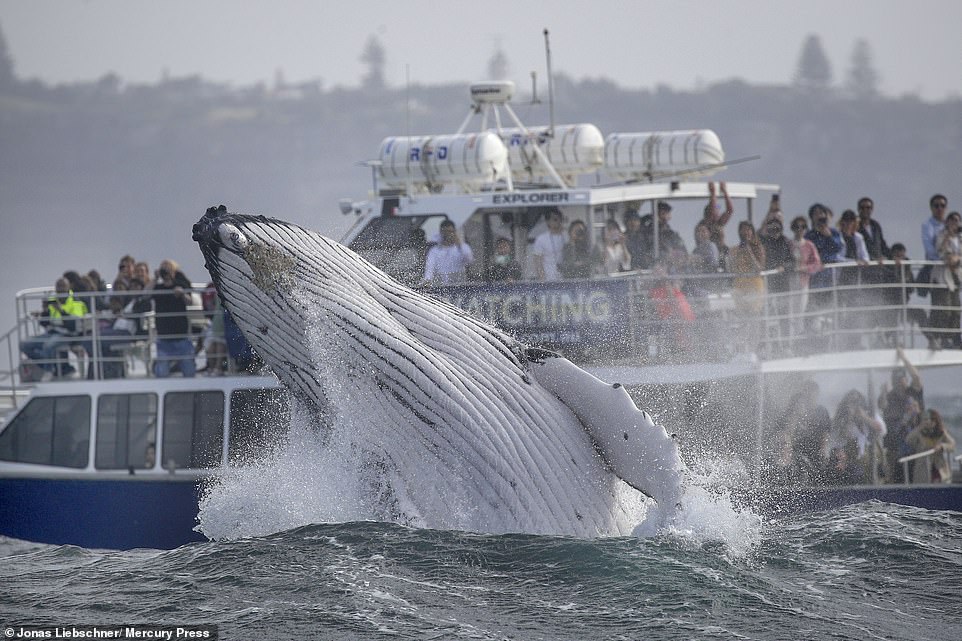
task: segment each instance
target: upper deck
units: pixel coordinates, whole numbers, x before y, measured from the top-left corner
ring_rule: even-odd
[[[911,282],[904,278],[929,263],[884,261],[880,264],[836,263],[825,268],[832,276],[829,286],[820,289],[779,291],[771,283],[782,275],[775,271],[735,274],[726,272],[669,274],[646,270],[546,282],[523,279],[511,282],[475,280],[444,287],[420,286],[421,290],[441,298],[505,330],[524,342],[557,350],[605,378],[630,384],[722,378],[756,372],[794,372],[892,367],[894,346],[912,350],[912,361],[921,367],[962,365],[962,351],[949,340],[959,335],[958,327],[946,327],[935,320],[939,311],[959,315],[960,308],[933,306],[931,296],[919,298],[918,291],[936,291],[945,285]],[[109,310],[94,308],[83,321],[84,332],[64,347],[60,358],[72,365],[73,373],[58,380],[79,381],[109,378],[150,379],[156,353],[155,311],[124,315],[144,328],[126,339],[100,335],[113,316]],[[29,361],[19,348],[22,342],[43,332],[37,314],[53,291],[47,287],[21,291],[17,296],[18,324],[0,338],[0,375],[5,391],[2,401],[7,408],[17,404],[35,383],[24,375]],[[202,366],[205,356],[202,337],[209,319],[196,304],[189,311],[191,333],[185,336],[198,344],[198,359]],[[739,282],[755,277],[763,288],[756,303],[748,306],[738,293]],[[931,349],[944,339],[945,346]]]
[[[943,284],[915,283],[912,275],[927,267],[924,261],[830,264],[819,277],[819,288],[801,289],[792,268],[734,273],[728,263],[709,273],[672,259],[661,245],[663,223],[678,231],[689,249],[693,246],[691,234],[707,206],[722,208],[730,198],[732,215],[727,227],[729,245],[737,244],[736,227],[745,220],[755,228],[778,204],[779,185],[767,182],[729,182],[723,195],[707,178],[740,160],[727,160],[719,138],[709,129],[604,134],[591,123],[526,127],[510,107],[514,86],[509,81],[472,85],[473,106],[455,135],[388,137],[381,144],[377,159],[368,162],[374,181],[368,201],[341,200],[341,211],[357,218],[341,241],[402,283],[425,289],[508,331],[524,342],[556,349],[597,372],[627,383],[723,377],[746,372],[891,367],[894,346],[914,351],[912,360],[922,366],[960,364],[958,305],[919,295],[944,289]],[[560,210],[566,226],[583,222],[593,252],[603,247],[605,226],[612,220],[621,223],[632,213],[647,219],[653,244],[651,264],[628,272],[542,281],[533,257],[535,240],[547,230],[546,214]],[[426,255],[440,239],[439,227],[451,220],[475,257],[459,284],[435,288],[423,281]],[[498,243],[507,240],[522,274],[508,283],[491,277]],[[670,222],[662,222],[657,209],[662,201],[672,207]],[[467,132],[470,121],[479,119],[477,133]]]

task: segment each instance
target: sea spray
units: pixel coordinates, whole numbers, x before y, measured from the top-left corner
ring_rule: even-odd
[[[727,554],[735,558],[743,558],[754,550],[762,539],[764,524],[763,518],[747,507],[738,505],[732,498],[730,487],[747,484],[749,480],[748,473],[737,459],[724,459],[704,457],[698,459],[689,466],[684,492],[679,506],[661,532],[675,539],[697,545],[712,543],[722,543]]]
[[[314,523],[337,523],[375,519],[375,514],[369,509],[370,501],[355,443],[360,422],[368,417],[368,407],[355,398],[357,392],[346,373],[354,364],[343,361],[331,345],[330,330],[316,307],[302,297],[300,301],[309,322],[307,340],[311,348],[312,362],[308,365],[318,378],[324,381],[328,404],[324,408],[304,407],[294,398],[289,428],[268,451],[246,452],[242,459],[210,479],[202,489],[197,530],[215,540],[267,535]]]
[[[296,410],[292,413],[290,430],[271,451],[224,469],[203,486],[197,530],[213,540],[232,539],[270,534],[313,523],[348,522],[368,519],[372,516],[365,512],[359,494],[354,464],[344,454],[346,447],[335,438],[324,438],[312,423],[308,413]]]
[[[497,508],[471,499],[473,494],[462,489],[478,481],[478,470],[468,469],[463,458],[422,456],[431,443],[418,441],[418,429],[410,430],[411,438],[388,440],[385,447],[375,446],[374,440],[392,436],[380,428],[398,417],[388,414],[376,391],[376,374],[357,353],[338,348],[332,319],[306,299],[300,300],[307,322],[305,341],[311,356],[310,371],[320,382],[328,401],[324,407],[298,408],[296,401],[289,430],[270,451],[251,456],[242,464],[229,467],[204,487],[198,529],[212,539],[232,539],[270,534],[309,524],[377,520],[418,527],[488,532],[527,531],[526,526],[499,526]],[[699,542],[720,540],[734,549],[752,536],[744,534],[745,517],[704,489],[703,479],[695,472],[680,499],[656,505],[619,481],[614,489],[615,502],[640,537],[661,533]],[[548,529],[534,512],[528,524],[534,533]],[[445,486],[442,479],[461,479]]]

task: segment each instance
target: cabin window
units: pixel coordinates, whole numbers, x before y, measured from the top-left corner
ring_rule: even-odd
[[[367,226],[360,232],[350,245],[353,251],[399,249],[406,248],[427,242],[426,233],[430,231],[421,229],[426,218],[419,216],[383,216],[371,220]],[[444,216],[436,216],[433,227],[436,232]]]
[[[99,396],[98,403],[95,464],[98,469],[141,469],[154,467],[156,439],[157,405],[157,395],[152,393],[140,394],[107,394]]]
[[[0,460],[16,462],[79,468],[87,467],[89,451],[91,401],[89,396],[64,396],[60,397],[40,397],[32,399],[0,435]]]
[[[230,415],[228,459],[231,463],[244,463],[255,459],[267,451],[285,435],[289,428],[290,418],[290,406],[288,393],[284,389],[237,389],[230,396]]]
[[[350,244],[350,248],[362,256],[380,269],[401,282],[411,284],[419,282],[423,276],[425,258],[429,244],[436,242],[440,225],[447,217],[439,214],[431,216],[384,216],[373,219],[367,225]]]
[[[162,464],[167,467],[173,466],[177,468],[206,468],[218,465],[221,460],[223,443],[224,395],[219,390],[205,392],[186,392],[168,393],[164,399],[163,444],[161,455]]]

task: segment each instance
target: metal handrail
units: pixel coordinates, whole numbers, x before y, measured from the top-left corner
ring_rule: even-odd
[[[940,453],[948,460],[948,451],[941,447],[926,450],[902,457],[896,460],[903,466],[903,474],[904,484],[909,484],[909,463],[916,460],[924,458],[928,459]],[[962,455],[958,455],[955,460],[962,460]]]
[[[956,330],[931,326],[927,312],[934,310],[955,310],[951,307],[925,305],[924,312],[910,300],[908,289],[933,289],[945,286],[933,283],[911,283],[904,280],[901,268],[892,271],[897,280],[890,282],[863,282],[861,266],[849,261],[825,266],[833,275],[830,287],[809,289],[807,295],[830,297],[823,308],[795,309],[793,301],[803,293],[798,290],[771,292],[770,281],[776,272],[769,270],[747,275],[724,272],[666,274],[640,270],[609,276],[595,276],[585,282],[620,280],[629,283],[631,314],[627,357],[633,362],[650,360],[688,362],[697,359],[720,362],[740,352],[755,353],[761,358],[807,355],[821,351],[854,350],[884,346],[914,347],[921,336],[915,329],[918,324],[928,338],[946,335]],[[18,372],[18,350],[13,340],[22,341],[29,337],[29,330],[36,317],[30,311],[41,307],[52,292],[51,287],[19,291],[17,298],[18,322],[16,327],[1,338],[6,342],[9,370],[6,375],[15,378]],[[695,312],[695,322],[686,323],[658,318],[648,292],[655,283],[666,278],[679,281],[689,289],[688,302]],[[760,277],[763,283],[762,310],[757,316],[747,316],[738,308],[733,286],[734,278]],[[691,333],[691,343],[711,347],[711,354],[701,349],[688,353],[673,352],[663,338],[676,330]],[[113,316],[107,311],[93,309],[88,317],[89,333],[79,340],[101,345],[100,322]],[[126,315],[147,325],[147,334],[131,338],[156,356],[153,344],[157,336],[151,329],[156,313]],[[128,355],[94,349],[87,357],[98,377],[102,364],[123,362]],[[106,297],[139,298],[150,295],[149,291],[79,293],[78,297]],[[757,335],[748,345],[736,332],[755,322]],[[845,304],[853,295],[878,292],[878,300],[862,300],[853,305]],[[920,266],[941,264],[935,261],[901,261],[916,271]],[[188,314],[200,319],[195,328],[203,324],[202,309],[191,309]],[[860,316],[873,318],[872,327],[863,327],[857,322]],[[603,349],[591,356],[600,362],[608,358]],[[196,283],[190,292],[199,293],[207,288]],[[880,264],[891,267],[897,264],[889,259]],[[850,277],[841,277],[847,270],[855,270]],[[185,337],[193,338],[197,333],[192,332]]]
[[[83,344],[86,362],[94,379],[103,379],[103,366],[110,363],[125,363],[128,354],[122,353],[106,354],[112,343],[141,346],[150,350],[150,362],[156,361],[159,357],[152,348],[157,338],[155,324],[157,318],[167,316],[185,316],[180,312],[161,314],[151,310],[121,314],[124,318],[136,322],[141,329],[140,333],[131,334],[129,338],[120,336],[114,337],[102,335],[101,323],[116,320],[116,315],[108,309],[97,309],[95,304],[88,304],[89,314],[74,319],[83,325],[83,331],[67,336],[74,342]],[[17,293],[18,324],[4,336],[8,342],[8,357],[11,375],[14,379],[19,379],[19,365],[26,361],[16,357],[20,352],[13,349],[14,335],[19,343],[43,333],[39,326],[39,311],[30,310],[41,308],[55,291],[51,288],[32,288]],[[152,290],[76,292],[73,297],[91,303],[97,299],[112,298],[126,299],[125,304],[132,300],[143,299],[152,295]],[[186,314],[189,324],[189,333],[168,336],[167,338],[185,338],[193,340],[202,332],[202,326],[207,323],[204,310],[199,305],[189,305]],[[191,289],[184,289],[192,295],[202,293],[207,290],[207,286],[195,284]],[[62,361],[57,358],[46,362],[38,360],[30,361],[39,365]],[[150,376],[150,363],[145,363],[146,374]],[[20,386],[25,386],[24,381],[19,381]]]

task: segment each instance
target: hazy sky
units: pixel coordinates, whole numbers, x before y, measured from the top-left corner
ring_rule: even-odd
[[[862,37],[870,43],[884,94],[918,93],[930,101],[962,93],[962,0],[646,0],[569,0],[554,2],[427,0],[270,0],[0,0],[0,21],[19,75],[55,83],[95,79],[112,70],[127,81],[155,83],[165,71],[174,76],[194,74],[239,85],[273,81],[277,69],[289,82],[320,78],[325,86],[356,85],[365,68],[358,58],[369,35],[377,34],[387,51],[387,82],[403,86],[407,68],[413,83],[483,80],[488,60],[500,44],[508,58],[512,77],[527,87],[530,70],[544,71],[542,28],[550,28],[554,67],[577,78],[605,76],[626,87],[651,87],[661,82],[682,89],[738,76],[753,83],[786,83],[792,77],[804,38],[818,33],[831,62],[836,83],[844,80],[855,41]]]

